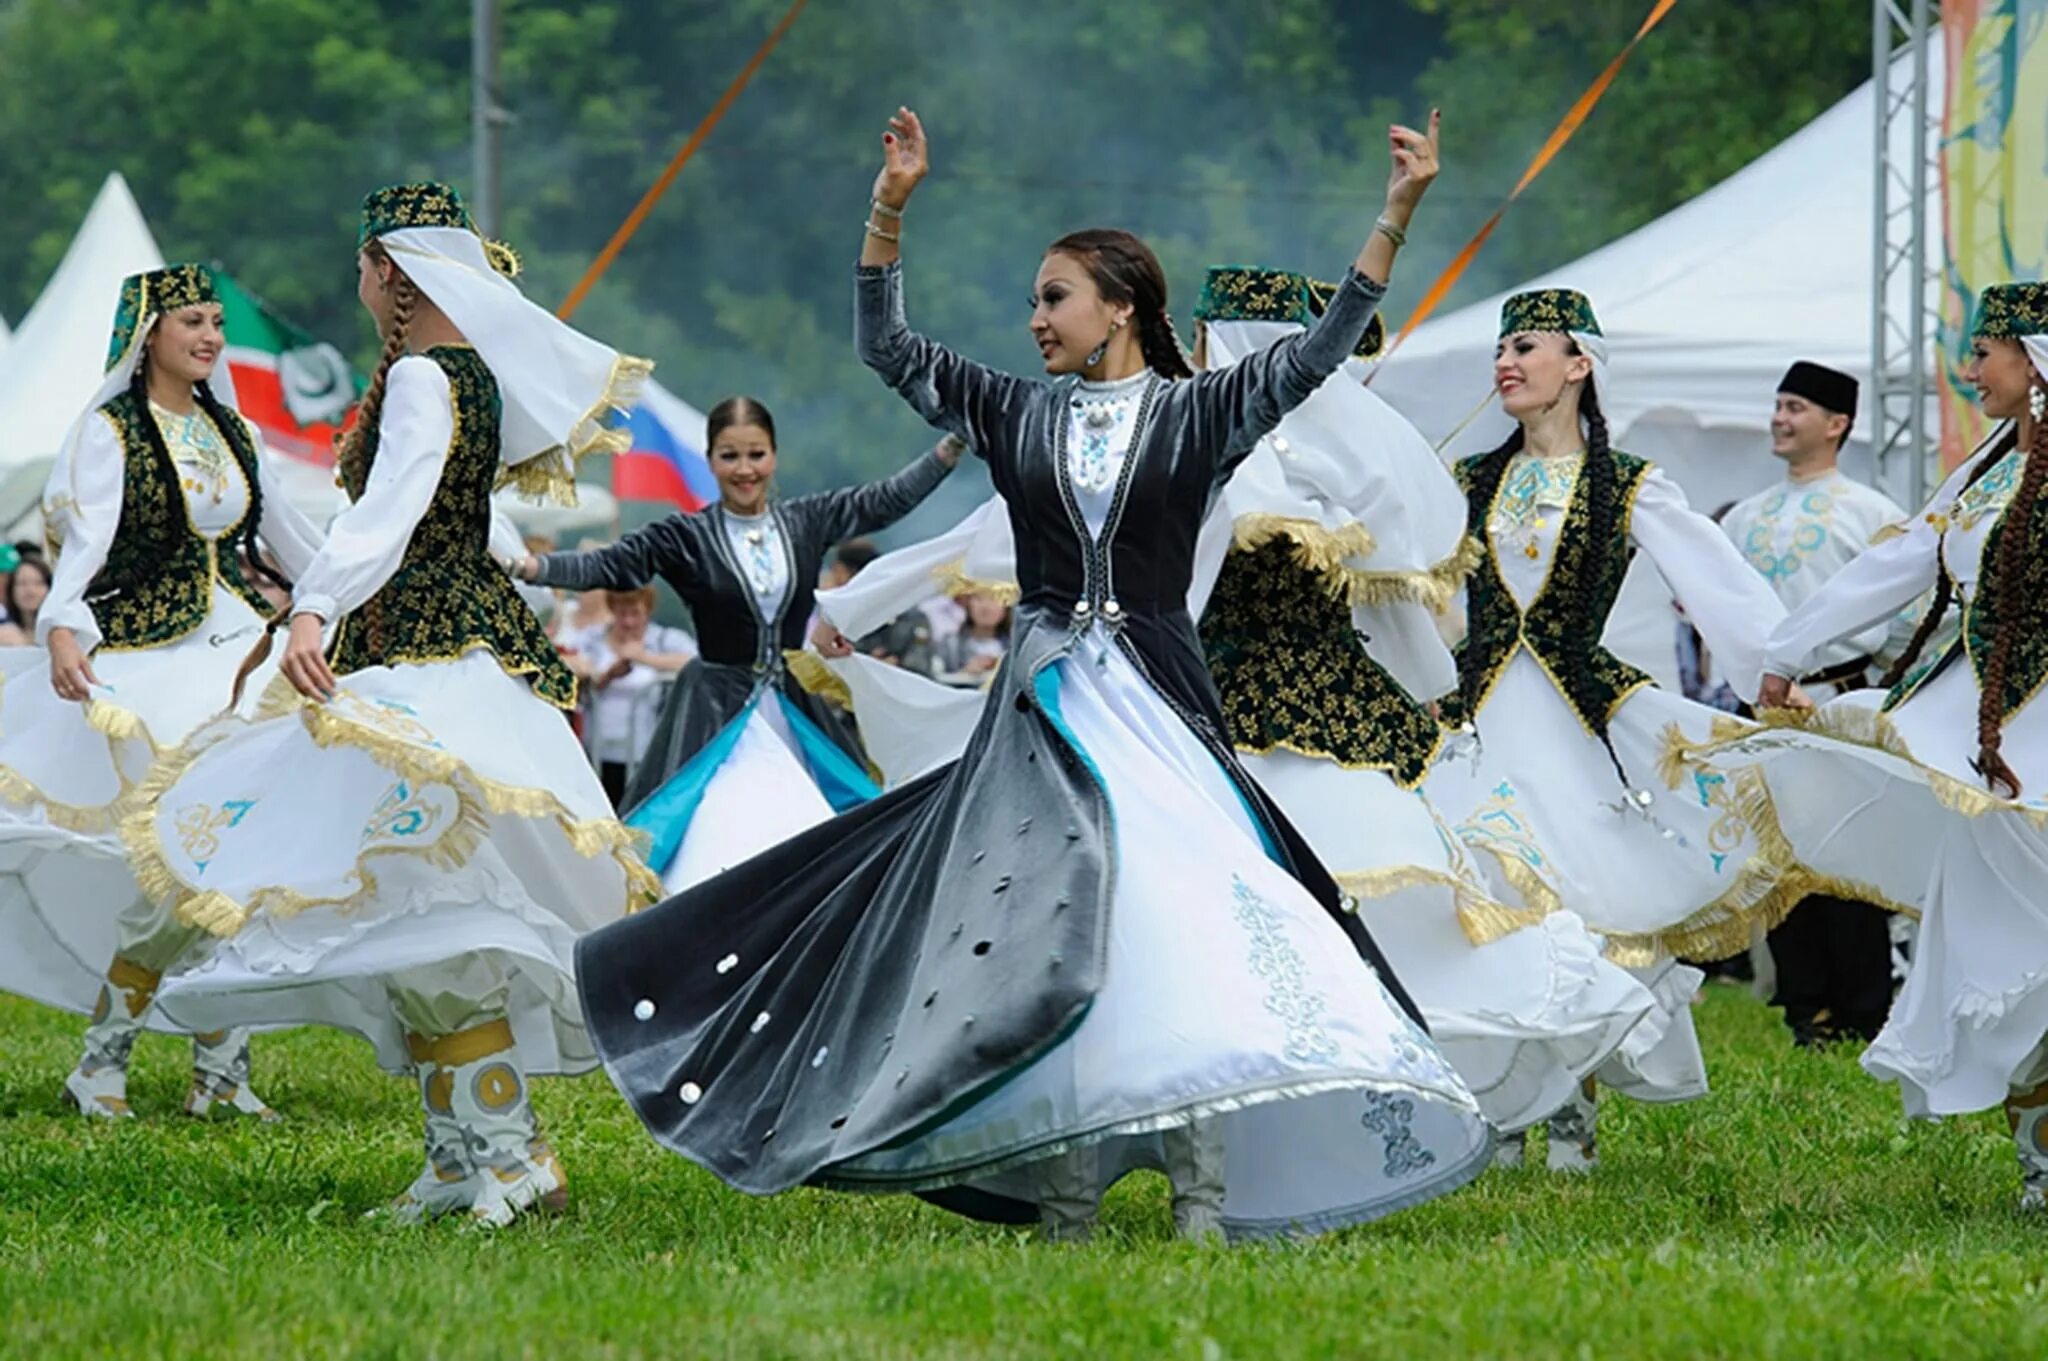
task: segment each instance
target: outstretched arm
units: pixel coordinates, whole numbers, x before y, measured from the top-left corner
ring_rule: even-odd
[[[1392,164],[1384,207],[1350,269],[1313,328],[1285,338],[1229,367],[1200,375],[1196,381],[1201,445],[1215,451],[1217,479],[1224,480],[1281,419],[1319,387],[1355,350],[1385,294],[1394,261],[1414,211],[1439,171],[1441,113],[1433,110],[1426,134],[1397,124],[1388,130]]]
[[[900,241],[906,205],[930,166],[922,121],[908,108],[899,108],[884,135],[884,164],[875,181],[857,274],[856,344],[863,361],[931,425],[960,436],[983,458],[1018,390],[1027,384],[969,360],[908,328],[903,304]]]

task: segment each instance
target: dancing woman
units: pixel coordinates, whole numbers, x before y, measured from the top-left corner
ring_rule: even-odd
[[[1386,210],[1318,325],[1220,373],[1192,377],[1167,321],[1164,274],[1144,243],[1120,231],[1079,232],[1054,243],[1039,266],[1031,328],[1052,383],[1000,375],[912,332],[904,321],[897,250],[906,202],[928,167],[923,126],[905,109],[891,121],[858,271],[856,329],[862,357],[924,417],[985,456],[1012,521],[1022,595],[1010,649],[963,757],[584,944],[585,1000],[610,1071],[656,1137],[745,1191],[768,1192],[807,1182],[843,1189],[917,1191],[966,1214],[1040,1222],[1056,1237],[1085,1236],[1103,1187],[1139,1163],[1169,1171],[1178,1230],[1192,1238],[1317,1230],[1373,1217],[1456,1188],[1485,1166],[1491,1141],[1470,1094],[1436,1049],[1335,884],[1231,754],[1185,606],[1197,533],[1214,490],[1267,432],[1351,353],[1375,310],[1411,211],[1436,172],[1436,136],[1396,127]]]
[[[2048,676],[2048,513],[2040,504],[2048,476],[2048,284],[1992,285],[1979,299],[1967,377],[1999,431],[1948,477],[1924,510],[1854,560],[1786,619],[1769,640],[1763,703],[1798,703],[1786,678],[1803,674],[1831,643],[1874,626],[1933,589],[1934,602],[1881,689],[1844,695],[1815,712],[1771,716],[1781,727],[1717,753],[1717,760],[1760,754],[1799,858],[1827,877],[1856,881],[1858,898],[1918,909],[1923,917],[1911,972],[1862,1064],[1874,1076],[1899,1083],[1907,1115],[1928,1118],[2005,1105],[2020,1162],[2023,1206],[2048,1209],[2048,899],[2048,706],[2039,697]],[[1928,643],[1958,609],[1961,627],[1953,644],[1936,653]]]
[[[1460,680],[1445,717],[1475,725],[1481,749],[1475,760],[1442,762],[1426,785],[1433,802],[1460,827],[1506,829],[1500,840],[1476,837],[1488,867],[1527,902],[1570,909],[1606,940],[1609,957],[1635,971],[1660,1002],[1652,1028],[1602,1069],[1601,1080],[1641,1099],[1672,1101],[1703,1095],[1707,1082],[1688,1003],[1699,976],[1673,956],[1714,958],[1747,948],[1756,923],[1770,924],[1797,899],[1761,784],[1699,771],[1660,794],[1648,787],[1658,775],[1679,776],[1666,756],[1666,732],[1703,739],[1725,715],[1655,687],[1649,676],[1610,653],[1602,637],[1635,550],[1647,553],[1743,697],[1757,693],[1764,638],[1784,609],[1711,520],[1690,510],[1680,489],[1651,463],[1611,447],[1599,397],[1606,346],[1587,298],[1555,288],[1514,295],[1504,305],[1493,378],[1502,406],[1518,427],[1500,447],[1455,465],[1467,497],[1469,532],[1485,551],[1467,587],[1467,633],[1456,650]],[[1591,1081],[1552,1124],[1549,1159],[1554,1170],[1584,1170],[1595,1158],[1594,1090]]]
[[[510,252],[479,237],[451,188],[419,183],[378,190],[366,199],[358,253],[359,295],[386,342],[355,427],[338,454],[351,504],[296,584],[281,683],[264,696],[258,720],[212,724],[154,770],[123,830],[143,881],[167,914],[220,936],[204,963],[166,982],[159,1005],[186,1024],[330,1024],[365,1035],[386,1068],[415,1075],[425,1110],[426,1168],[393,1209],[403,1218],[458,1212],[495,1225],[567,1195],[561,1164],[539,1132],[527,1097],[528,1074],[582,1072],[594,1063],[572,983],[575,938],[657,895],[561,711],[575,704],[575,681],[489,551],[492,487],[509,480],[530,488],[569,481],[574,457],[621,443],[602,420],[625,409],[648,368],[566,327],[518,292]]]
[[[0,742],[0,987],[91,1016],[83,1056],[64,1084],[66,1100],[89,1117],[127,1116],[126,1075],[134,1039],[145,1024],[165,1024],[151,1003],[164,972],[186,958],[205,933],[162,922],[136,884],[117,830],[122,802],[146,776],[154,752],[174,747],[228,702],[237,669],[269,611],[243,564],[258,534],[290,575],[312,562],[320,536],[283,498],[269,472],[255,428],[238,413],[225,366],[221,307],[210,270],[188,263],[130,277],[122,285],[104,382],[62,446],[45,491],[43,513],[58,566],[35,628],[48,657],[13,675],[6,694]],[[247,1031],[233,1027],[196,1034],[186,1114],[205,1115],[217,1105],[270,1119],[273,1114],[250,1088]]]
[[[890,478],[867,485],[783,500],[769,497],[778,461],[774,422],[766,407],[749,397],[731,397],[714,406],[706,421],[709,460],[720,487],[719,503],[688,515],[671,515],[601,550],[524,558],[514,568],[521,579],[572,589],[632,589],[665,578],[690,607],[701,656],[677,681],[622,806],[652,840],[647,862],[678,892],[877,793],[841,720],[786,677],[782,653],[801,646],[821,567],[832,547],[845,538],[885,529],[915,508],[956,465],[963,446],[951,437]]]

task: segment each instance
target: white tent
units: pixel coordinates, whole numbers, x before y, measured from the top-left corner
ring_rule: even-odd
[[[1871,480],[1869,378],[1871,359],[1874,88],[1867,83],[1777,147],[1703,195],[1586,256],[1516,287],[1575,287],[1591,297],[1609,345],[1611,366],[1602,401],[1616,445],[1661,464],[1684,487],[1696,508],[1708,511],[1767,486],[1782,476],[1766,436],[1776,386],[1791,361],[1805,358],[1854,374],[1867,392],[1843,465],[1854,477]],[[1501,294],[1426,323],[1375,373],[1371,386],[1454,458],[1496,446],[1512,427],[1489,398]],[[1653,596],[1655,579],[1631,581],[1627,636],[1609,635],[1619,650],[1674,684],[1670,615]],[[1942,240],[1939,195],[1926,203],[1928,240]],[[1939,108],[1942,74],[1938,48],[1928,66],[1932,100]],[[1453,431],[1483,404],[1485,412],[1452,439]]]
[[[105,368],[106,347],[122,280],[130,274],[162,267],[164,259],[122,175],[110,174],[53,276],[21,322],[0,373],[0,468],[12,468],[53,458],[68,427],[95,392]]]
[[[1778,476],[1765,438],[1775,386],[1790,362],[1804,357],[1869,380],[1871,347],[1874,89],[1867,83],[1776,148],[1706,193],[1599,250],[1511,289],[1572,286],[1592,297],[1613,360],[1603,403],[1617,442],[1661,464],[1707,509],[1756,489]],[[1502,294],[1428,322],[1378,371],[1372,387],[1434,440],[1442,440],[1488,396]],[[1466,429],[1445,452],[1455,456],[1493,446],[1510,428],[1495,408]],[[1854,475],[1868,475],[1871,413],[1864,411],[1847,459]],[[1940,198],[1931,194],[1925,208],[1929,241],[1942,240]],[[1941,62],[1930,61],[1931,98],[1940,105]]]
[[[11,331],[4,317],[0,317],[0,356],[4,356],[11,341]]]

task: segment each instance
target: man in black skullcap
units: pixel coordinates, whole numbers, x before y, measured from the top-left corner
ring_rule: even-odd
[[[1836,463],[1855,419],[1859,385],[1853,376],[1802,360],[1792,365],[1779,385],[1771,426],[1773,453],[1787,465],[1784,481],[1737,504],[1723,525],[1746,559],[1764,576],[1789,609],[1799,606],[1868,545],[1878,530],[1905,520],[1904,511],[1881,492],[1846,477]],[[1802,901],[1768,939],[1777,974],[1777,998],[1797,1044],[1808,1047],[1839,1038],[1874,1038],[1890,1008],[1892,984],[1889,926],[1885,913],[1870,904],[1817,894]],[[1818,669],[1798,680],[1816,702],[1868,686],[1879,672],[1876,659],[1886,644],[1890,624],[1881,623],[1822,654]]]

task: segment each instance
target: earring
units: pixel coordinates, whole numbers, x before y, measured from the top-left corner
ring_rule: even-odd
[[[2048,388],[2044,388],[2038,380],[2030,384],[2029,406],[2032,419],[2038,424],[2048,412]]]
[[[1121,320],[1113,320],[1102,342],[1089,353],[1084,362],[1085,367],[1093,367],[1100,364],[1106,356],[1109,345],[1124,324]]]

